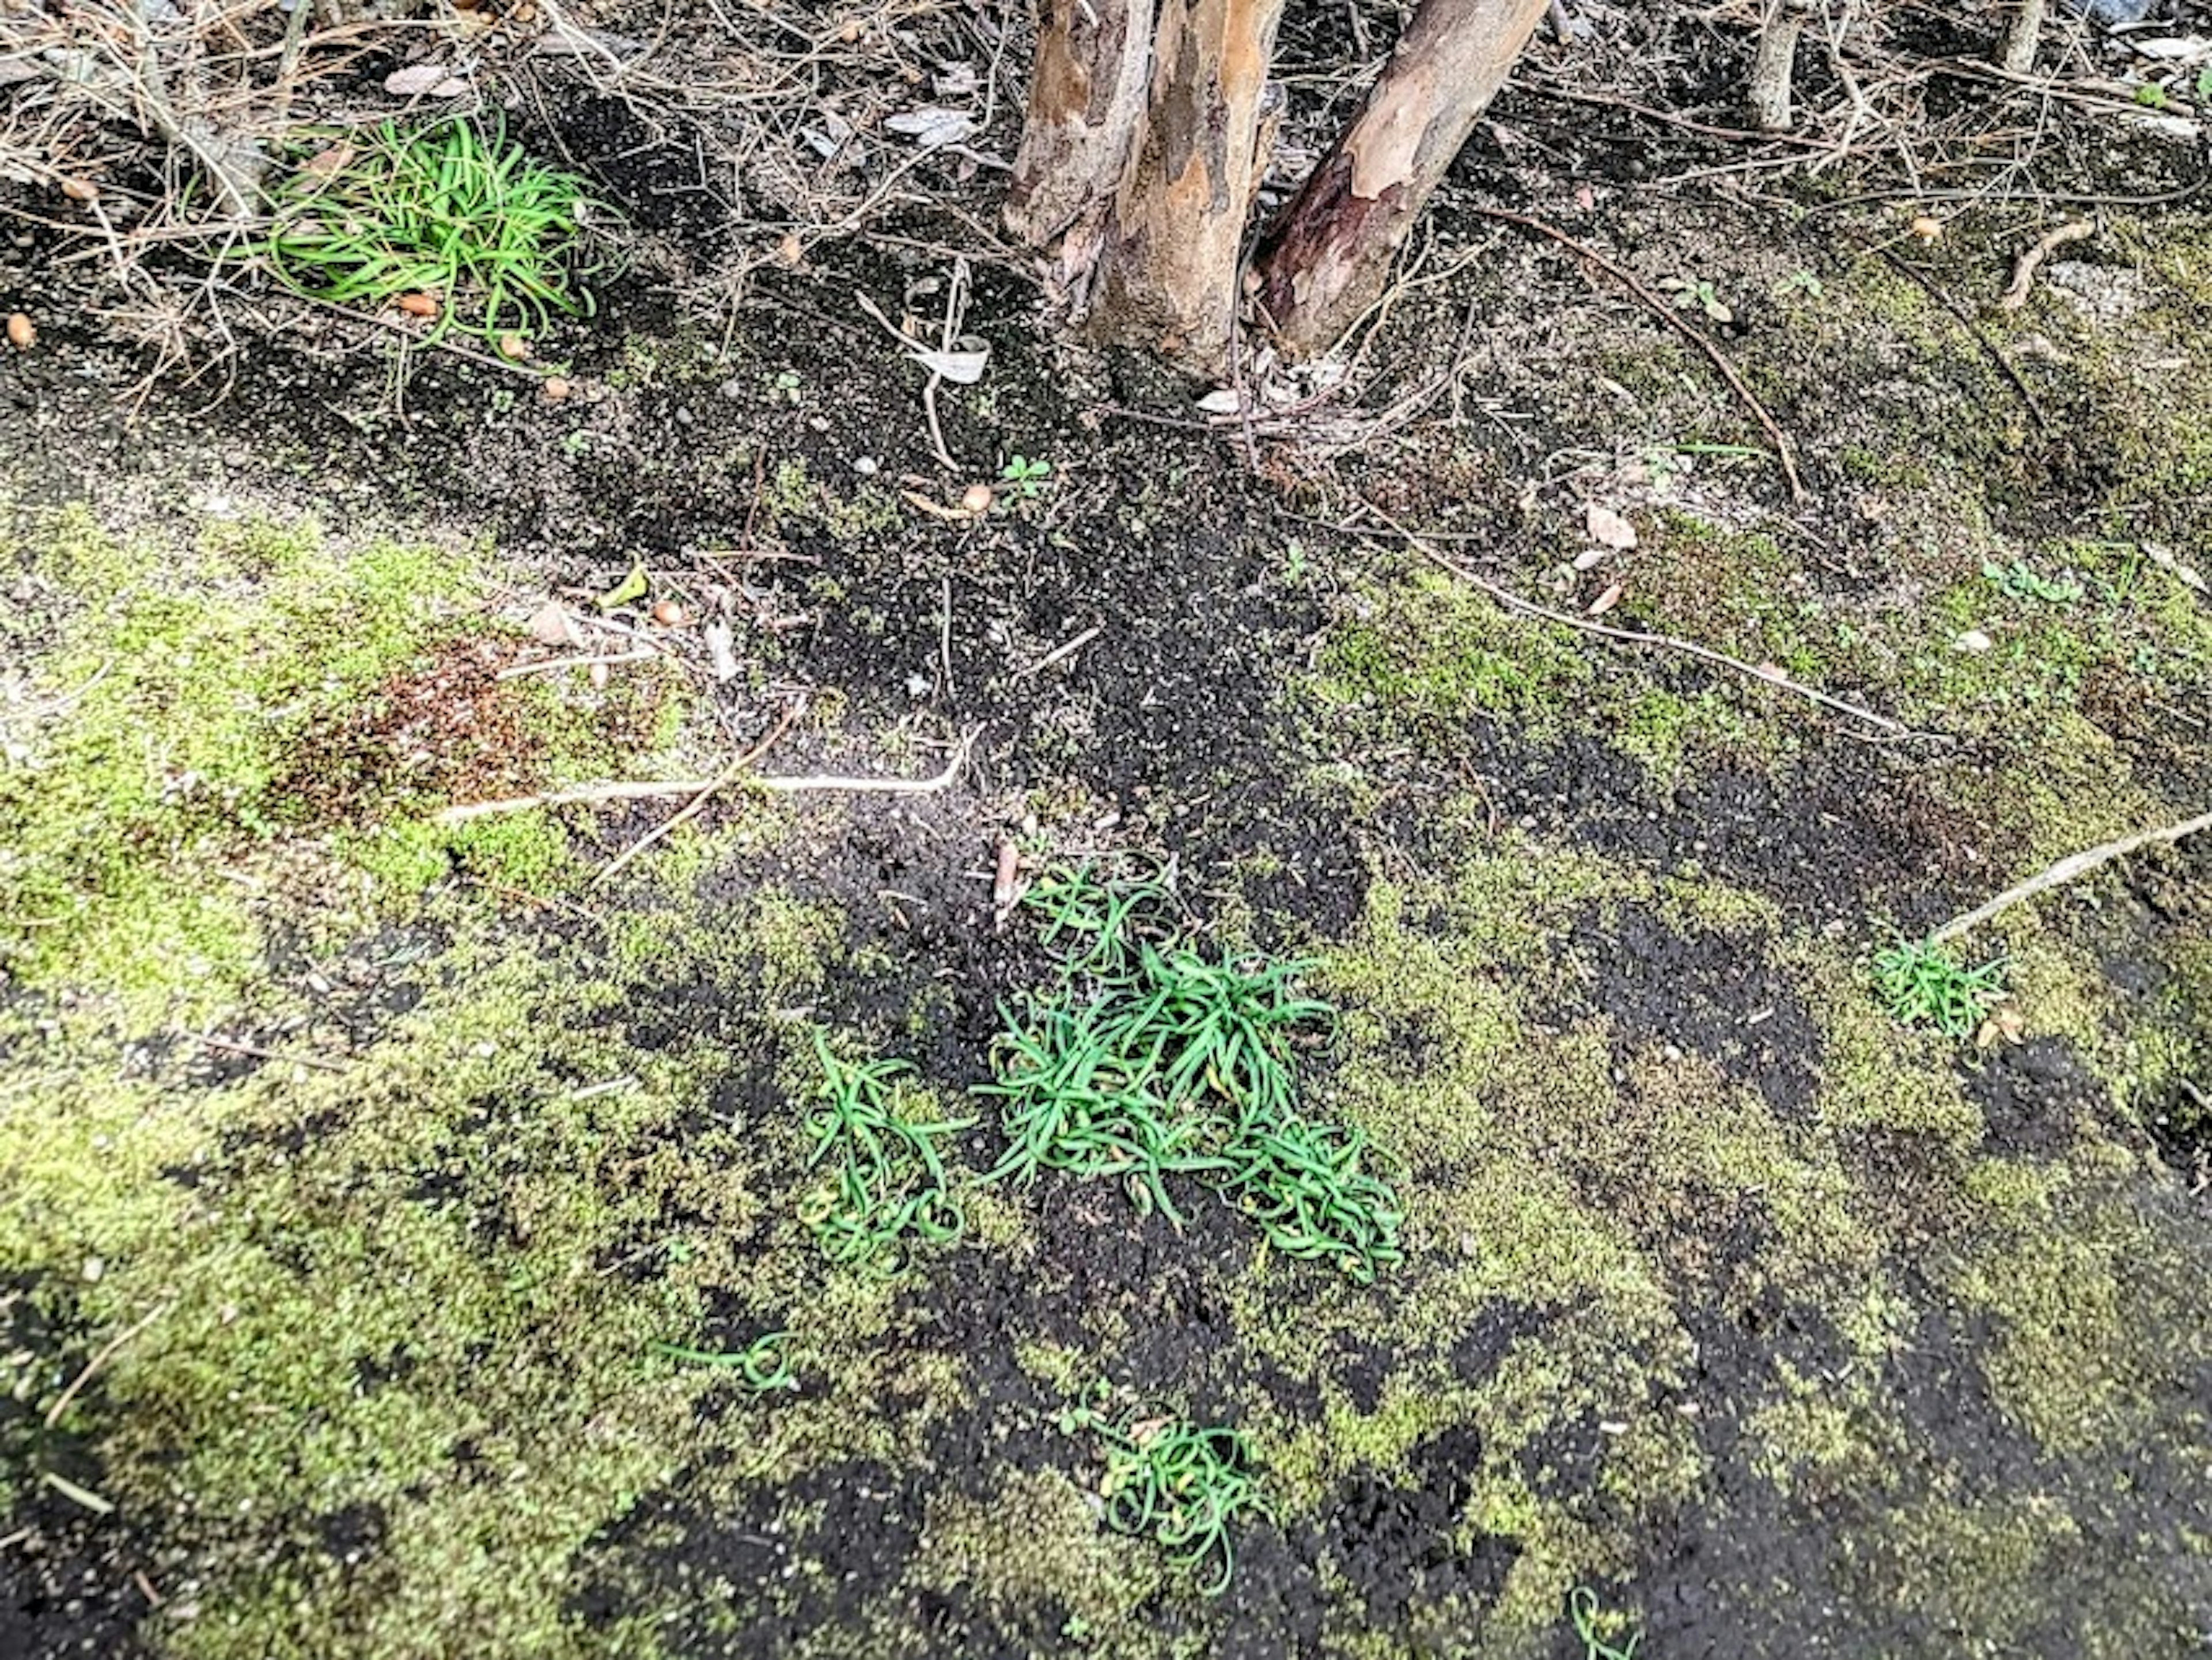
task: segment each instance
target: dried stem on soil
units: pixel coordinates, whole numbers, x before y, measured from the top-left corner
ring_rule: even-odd
[[[658,800],[714,792],[740,781],[718,777],[650,781],[611,781],[518,797],[453,806],[438,812],[432,822],[450,826],[486,818],[546,807]],[[944,771],[930,779],[915,780],[824,775],[760,776],[742,780],[748,787],[775,794],[829,793],[907,794],[927,794],[948,787],[958,775],[982,730],[980,727],[963,735]]]
[[[1370,503],[1363,501],[1362,507],[1395,535],[1442,569],[1484,592],[1508,609],[1586,634],[1632,645],[1671,650],[1729,668],[1762,684],[1784,690],[1864,723],[1890,735],[1903,738],[1930,736],[1866,708],[1801,684],[1771,668],[1753,665],[1696,642],[1668,635],[1618,628],[1544,606],[1470,569]],[[1365,526],[1347,521],[1330,527],[1353,535],[1368,533]]]
[[[1793,447],[1784,430],[1723,352],[1709,337],[1688,324],[1677,308],[1656,294],[1631,272],[1583,242],[1541,221],[1510,210],[1492,207],[1474,207],[1474,214],[1516,226],[1553,240],[1624,284],[1651,313],[1698,348],[1710,360],[1771,441],[1794,498],[1801,502],[1809,497],[1796,464]]]
[[[647,833],[604,867],[594,879],[594,885],[606,881],[652,846],[699,814],[712,798],[753,765],[784,735],[804,705],[803,698],[787,705],[779,720],[761,740],[733,760],[673,816]]]
[[[2021,903],[2066,884],[2113,860],[2147,848],[2167,845],[2212,829],[2212,812],[2174,824],[2137,833],[2066,857],[2033,878],[2008,890],[1979,907],[1942,925],[1927,937],[1932,944],[1963,936]]]
[[[2030,295],[2035,274],[2050,254],[2060,246],[2093,236],[2096,228],[2094,221],[2083,220],[2063,224],[2040,239],[2021,255],[2007,291],[1998,303],[2006,312],[2022,309]]]

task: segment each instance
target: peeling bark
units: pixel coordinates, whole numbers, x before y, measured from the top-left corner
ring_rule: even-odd
[[[1424,0],[1364,107],[1267,237],[1256,262],[1261,303],[1288,350],[1304,355],[1328,349],[1382,292],[1396,252],[1547,11],[1549,0]]]
[[[1234,316],[1241,246],[1261,164],[1258,119],[1283,0],[1160,0],[1149,95],[1141,133],[1106,221],[1093,335],[1127,344],[1149,345],[1194,370],[1213,371],[1225,360]]]
[[[1039,33],[1023,135],[1005,215],[1008,228],[1034,247],[1049,249],[1084,218],[1101,216],[1127,171],[1146,101],[1153,22],[1152,0],[1051,0]]]

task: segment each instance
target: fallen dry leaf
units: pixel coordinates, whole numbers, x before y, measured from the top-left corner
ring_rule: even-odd
[[[1616,606],[1625,593],[1625,582],[1615,580],[1587,607],[1587,614],[1593,617],[1602,616]]]
[[[1619,551],[1631,550],[1638,545],[1638,534],[1632,524],[1620,514],[1600,503],[1591,502],[1586,509],[1586,531],[1590,538],[1605,547]]]
[[[450,67],[439,64],[420,64],[404,67],[388,75],[383,83],[383,89],[390,95],[407,97],[429,94],[449,79]]]
[[[558,601],[548,600],[534,611],[528,623],[528,631],[538,642],[550,647],[563,647],[577,644],[577,639],[568,612]]]
[[[1583,550],[1571,562],[1571,570],[1577,574],[1586,573],[1604,562],[1608,556],[1608,550],[1603,548],[1595,548]]]
[[[410,315],[428,319],[436,317],[440,308],[438,301],[434,295],[420,292],[410,292],[398,295],[395,302],[400,310]]]
[[[1991,649],[1994,642],[1987,634],[1978,629],[1966,630],[1957,636],[1953,642],[1954,649],[1972,654],[1985,653]]]

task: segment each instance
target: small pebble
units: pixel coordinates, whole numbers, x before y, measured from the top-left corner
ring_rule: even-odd
[[[687,613],[679,603],[669,599],[663,599],[654,602],[651,608],[651,617],[657,624],[672,628],[683,626],[688,620]]]
[[[854,459],[852,464],[854,471],[864,477],[872,477],[878,471],[879,465],[876,458],[867,455],[863,455]]]
[[[439,313],[439,302],[434,295],[420,292],[410,292],[399,295],[396,302],[399,309],[407,314],[422,318],[434,318]]]
[[[549,402],[558,402],[565,400],[570,396],[572,390],[571,383],[563,377],[555,376],[548,379],[542,384],[541,392],[543,397]]]
[[[526,360],[530,354],[530,346],[523,336],[514,332],[507,332],[498,336],[497,347],[500,356],[510,361],[520,362]]]
[[[6,335],[10,344],[19,350],[28,350],[35,344],[37,331],[30,318],[24,313],[18,312],[9,314],[6,325]]]
[[[960,507],[963,511],[975,515],[984,514],[991,509],[995,499],[994,492],[990,485],[980,482],[968,486],[960,498]]]

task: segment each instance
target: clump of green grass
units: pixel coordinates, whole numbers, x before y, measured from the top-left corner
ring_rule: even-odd
[[[1226,1426],[1197,1426],[1171,1415],[1149,1414],[1134,1402],[1111,1413],[1111,1392],[1101,1386],[1089,1403],[1071,1408],[1060,1416],[1063,1433],[1092,1432],[1103,1448],[1106,1468],[1100,1489],[1109,1527],[1125,1535],[1152,1537],[1179,1566],[1195,1568],[1218,1560],[1218,1569],[1204,1588],[1206,1596],[1218,1596],[1231,1581],[1235,1560],[1231,1528],[1246,1516],[1267,1516],[1249,1446],[1241,1433]]]
[[[1971,969],[1960,964],[1944,946],[1929,939],[1899,939],[1874,958],[1875,980],[1893,1017],[1904,1024],[1928,1024],[1947,1037],[1962,1041],[1972,1037],[2004,994],[2002,982],[2004,958],[1998,958]]]
[[[461,320],[494,341],[504,331],[544,329],[555,313],[589,314],[594,303],[583,283],[597,270],[584,253],[591,207],[582,179],[532,160],[499,128],[483,134],[465,118],[410,131],[392,123],[332,143],[319,156],[295,168],[273,192],[273,228],[259,251],[279,281],[301,293],[337,304],[380,306],[404,294],[422,293],[440,304],[430,337],[436,339]]]
[[[764,1334],[742,1349],[728,1351],[708,1350],[659,1341],[652,1346],[654,1353],[688,1364],[727,1369],[749,1390],[755,1394],[799,1389],[799,1384],[790,1363],[788,1331],[775,1331]]]
[[[891,1274],[904,1265],[910,1243],[938,1246],[958,1238],[965,1222],[937,1143],[972,1126],[974,1121],[931,1122],[909,1116],[898,1081],[915,1069],[898,1060],[848,1062],[837,1057],[817,1027],[813,1039],[823,1076],[818,1094],[823,1104],[808,1119],[811,1169],[828,1168],[829,1181],[806,1203],[801,1213],[830,1260]]]
[[[1331,1261],[1361,1284],[1400,1259],[1401,1213],[1389,1185],[1363,1167],[1368,1145],[1358,1129],[1312,1122],[1298,1112],[1294,1055],[1301,1034],[1329,1023],[1334,1010],[1296,988],[1308,963],[1206,956],[1176,940],[1163,916],[1171,892],[1163,878],[1103,880],[1086,870],[1046,878],[1027,897],[1047,918],[1043,940],[1062,957],[1056,984],[1010,1018],[995,1054],[997,1079],[978,1091],[999,1098],[1011,1149],[986,1179],[1028,1178],[1044,1169],[1123,1180],[1139,1207],[1184,1221],[1168,1189],[1169,1177],[1188,1176],[1222,1193],[1258,1221],[1273,1246],[1298,1258]]]

